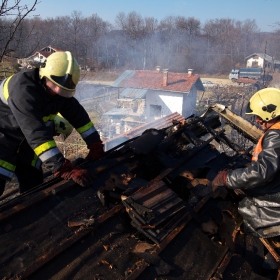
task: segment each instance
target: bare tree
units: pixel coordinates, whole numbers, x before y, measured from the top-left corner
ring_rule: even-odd
[[[145,31],[145,26],[144,21],[141,15],[134,11],[132,12],[131,12],[127,15],[121,12],[116,17],[116,22],[117,26],[121,28],[122,30],[126,31],[130,38],[134,41],[144,36],[145,34],[144,29]]]
[[[125,33],[128,46],[128,59],[129,63],[134,65],[134,68],[143,68],[143,61],[145,64],[145,47],[143,47],[143,41],[145,41],[145,35],[146,37],[145,28],[145,22],[141,15],[133,11],[128,14],[120,13],[116,16],[116,25]]]
[[[160,21],[152,17],[143,17],[134,11],[127,14],[120,12],[115,19],[117,30],[112,30],[112,24],[101,19],[96,13],[89,17],[84,17],[81,12],[75,11],[69,16],[62,16],[54,18],[41,19],[40,17],[26,18],[28,14],[35,10],[35,6],[39,0],[34,0],[32,7],[22,4],[25,0],[3,0],[0,9],[0,59],[14,52],[12,57],[28,57],[36,48],[51,45],[58,49],[71,51],[78,60],[81,66],[109,68],[153,69],[157,65],[175,71],[184,71],[188,68],[193,68],[202,73],[213,72],[226,73],[233,67],[240,67],[244,65],[244,58],[254,52],[262,52],[265,48],[268,53],[279,59],[279,49],[280,33],[277,29],[275,33],[265,34],[260,32],[254,20],[237,21],[233,19],[215,19],[209,20],[202,26],[199,20],[192,17],[176,16],[169,16]]]
[[[182,16],[180,16],[176,18],[176,25],[177,29],[182,30],[184,35],[187,37],[189,45],[191,43],[192,39],[200,34],[201,25],[200,27],[200,21],[192,17],[186,18]]]
[[[220,72],[224,72],[229,69],[236,66],[237,62],[245,60],[243,56],[241,60],[239,56],[237,58],[238,49],[241,48],[242,34],[241,22],[233,20],[235,19],[223,18],[225,19],[216,19],[207,21],[204,26],[204,34],[207,38],[207,42],[209,62],[217,66],[220,70]],[[208,69],[214,70],[216,73],[218,69],[208,65]]]
[[[173,16],[168,16],[161,20],[158,29],[160,33],[160,44],[159,49],[158,64],[164,67],[169,68],[170,68],[170,64],[173,60],[174,48],[174,42],[177,42],[176,31],[176,18]]]
[[[22,32],[21,28],[24,20],[31,12],[35,11],[35,7],[39,0],[34,0],[34,4],[30,7],[22,2],[22,0],[16,0],[12,1],[8,0],[2,0],[0,11],[0,60],[1,62],[4,56],[8,56],[11,52],[15,52],[20,43],[23,38],[21,34]],[[18,31],[18,36],[15,35]]]
[[[143,39],[143,65],[142,69],[146,69],[147,65],[149,68],[153,67],[154,69],[156,62],[156,41],[157,43],[156,37],[157,39],[156,34],[158,23],[157,19],[156,19],[152,17],[148,17],[144,18],[144,29],[145,35]]]
[[[95,57],[97,62],[98,61],[99,53],[99,47],[105,46],[101,43],[100,45],[100,38],[111,30],[112,27],[110,23],[102,20],[97,14],[93,14],[93,15],[86,19],[84,23],[84,33],[83,38],[84,50],[84,61],[85,65],[90,64],[93,62],[87,63],[87,59],[92,58],[91,61]],[[108,42],[105,43],[106,49],[106,54],[107,56],[105,60],[108,64]]]

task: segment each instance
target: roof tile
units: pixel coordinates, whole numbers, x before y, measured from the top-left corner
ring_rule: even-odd
[[[180,73],[168,72],[168,79],[167,86],[164,86],[163,82],[164,78],[164,73],[156,71],[144,70],[136,70],[132,76],[127,79],[123,79],[118,83],[118,87],[142,88],[148,88],[156,90],[176,91],[185,92],[189,92],[195,83],[200,80],[199,75],[196,74],[188,75],[188,73]]]

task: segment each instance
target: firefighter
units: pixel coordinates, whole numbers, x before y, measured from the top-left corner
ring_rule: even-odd
[[[214,192],[220,186],[225,186],[230,189],[240,189],[244,191],[245,196],[239,203],[238,209],[243,218],[245,232],[257,237],[270,238],[274,238],[280,235],[280,137],[280,90],[273,88],[266,88],[255,93],[250,100],[247,107],[246,114],[251,115],[255,115],[255,120],[265,132],[260,138],[253,152],[252,161],[247,167],[219,172],[212,182],[212,188]]]
[[[99,135],[85,110],[74,97],[76,86],[79,80],[80,72],[76,59],[72,56],[71,52],[56,52],[50,55],[43,67],[24,71],[11,76],[3,81],[0,86],[0,192],[4,190],[5,184],[15,173],[19,180],[26,178],[30,170],[33,171],[39,161],[33,158],[32,166],[26,164],[27,160],[25,156],[30,148],[34,151],[36,156],[42,161],[46,168],[52,171],[55,177],[60,177],[67,180],[71,179],[82,186],[88,186],[92,184],[93,179],[90,173],[84,169],[75,168],[68,159],[65,159],[57,147],[53,137],[53,129],[51,125],[56,115],[59,113],[78,131],[87,145],[89,152],[86,158],[90,160],[97,160],[103,156],[103,145]],[[42,169],[31,180],[37,182],[41,181]]]
[[[21,142],[18,156],[17,165],[15,170],[18,180],[19,188],[19,192],[22,193],[38,185],[43,183],[43,177],[42,162],[27,143],[26,139]],[[65,141],[67,137],[71,134],[73,130],[73,126],[64,118],[58,113],[54,118],[53,122],[48,122],[52,131],[54,136],[60,136],[61,140]],[[4,192],[4,187],[1,191],[0,195]]]

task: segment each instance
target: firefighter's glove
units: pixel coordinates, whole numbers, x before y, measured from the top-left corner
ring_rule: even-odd
[[[66,180],[70,180],[71,179],[77,183],[78,184],[84,187],[89,186],[93,183],[94,179],[92,176],[86,169],[74,168],[70,161],[67,159],[65,159],[65,161],[63,165],[56,171],[54,173],[54,177],[60,177]]]
[[[70,179],[71,179],[81,186],[83,187],[87,187],[92,185],[94,181],[94,178],[88,170],[79,168],[73,168],[73,169],[70,173]]]
[[[213,180],[212,183],[212,191],[215,192],[219,186],[220,187],[227,186],[226,178],[228,173],[229,173],[230,170],[226,170],[224,171],[220,171]]]
[[[61,167],[56,171],[53,172],[55,178],[56,177],[60,177],[64,179],[69,180],[70,178],[70,174],[73,169],[72,163],[67,159],[65,159],[65,161]]]
[[[90,150],[87,156],[86,155],[86,160],[97,160],[101,158],[105,155],[103,148],[104,146],[102,142],[100,141],[96,142],[95,142],[89,145],[88,144],[88,149]]]

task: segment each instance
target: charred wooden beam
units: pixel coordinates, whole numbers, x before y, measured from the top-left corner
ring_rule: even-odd
[[[217,269],[214,275],[211,279],[220,279],[230,262],[232,257],[232,253],[228,252],[223,259],[221,263]]]
[[[211,142],[216,138],[214,136],[210,138],[202,144],[191,149],[186,156],[185,155],[182,159],[178,160],[174,167],[171,167],[167,168],[160,173],[157,177],[152,180],[151,180],[149,185],[151,185],[161,180],[181,165],[192,157],[197,153],[207,146]],[[217,136],[218,135],[221,133],[223,133],[223,131],[219,131],[221,132],[217,132]]]
[[[24,194],[12,200],[0,207],[1,212],[0,213],[0,222],[1,222],[14,215],[38,203],[52,195],[59,193],[77,185],[74,181],[68,181],[60,179],[58,180],[55,179],[46,183],[45,186],[50,186],[45,189],[35,192],[29,193],[29,195]],[[115,159],[112,163],[99,166],[94,170],[93,175],[97,175],[107,171],[119,164],[129,159],[132,155],[132,153],[128,153],[123,156]],[[54,183],[58,181],[58,183]]]
[[[207,116],[208,113],[214,111],[217,113],[228,122],[231,126],[232,127],[241,133],[248,139],[250,139],[253,143],[257,143],[258,140],[263,133],[262,131],[241,117],[237,115],[231,111],[225,106],[220,104],[216,104],[213,106],[209,107],[209,109],[201,116],[203,117]]]
[[[151,129],[147,131],[146,131],[139,137],[136,140],[125,145],[120,149],[120,152],[132,151],[137,154],[144,154],[146,155],[152,152],[164,138],[165,134],[161,131],[159,131],[155,129]]]
[[[260,240],[270,253],[278,264],[279,266],[280,262],[280,257],[278,253],[278,251],[277,253],[273,246],[269,241],[268,239],[264,238],[259,238]]]
[[[158,149],[165,149],[174,143],[174,138],[178,137],[184,132],[190,133],[196,137],[200,137],[210,132],[207,131],[207,130],[199,125],[202,119],[198,117],[190,117],[183,123],[177,124],[172,127],[165,129],[165,133],[168,137],[167,139],[163,141],[164,142],[160,144]],[[206,124],[213,129],[217,128],[221,126],[221,123],[218,115],[212,115],[204,118],[203,119],[204,123]]]
[[[20,279],[25,279],[35,273],[38,269],[44,265],[74,244],[75,243],[83,238],[89,234],[92,230],[123,209],[123,205],[118,205],[116,206],[97,218],[91,228],[87,228],[81,227],[76,231],[74,232],[72,236],[63,239],[61,243],[44,255],[38,258],[31,264],[27,267],[23,269],[23,271],[18,275],[16,276]]]

